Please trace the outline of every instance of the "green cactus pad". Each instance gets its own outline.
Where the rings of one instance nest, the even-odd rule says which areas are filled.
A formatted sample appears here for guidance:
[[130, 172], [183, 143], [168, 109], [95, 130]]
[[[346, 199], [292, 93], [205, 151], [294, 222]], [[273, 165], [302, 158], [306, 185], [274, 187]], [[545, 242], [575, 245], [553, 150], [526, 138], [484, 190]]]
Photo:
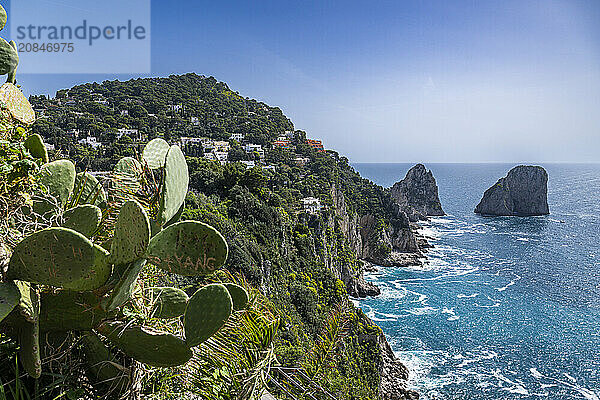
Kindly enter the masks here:
[[223, 265], [227, 258], [228, 249], [226, 241], [218, 231], [206, 224], [194, 221], [181, 221], [166, 228], [154, 236], [150, 241], [147, 254], [148, 260], [158, 267], [167, 271], [181, 275], [192, 276], [209, 274]]
[[1, 30], [5, 27], [7, 20], [7, 14], [4, 8], [0, 5], [0, 30]]
[[8, 282], [0, 282], [0, 322], [16, 307], [19, 302], [20, 296], [20, 292], [17, 286], [12, 280]]
[[95, 290], [103, 286], [109, 280], [112, 270], [112, 265], [110, 262], [110, 253], [99, 245], [94, 244], [94, 248], [95, 256], [94, 265], [87, 275], [76, 281], [64, 285], [63, 287], [66, 289], [81, 291]]
[[146, 262], [146, 259], [139, 259], [130, 264], [118, 274], [118, 281], [110, 295], [102, 301], [102, 305], [103, 309], [109, 312], [119, 307], [129, 300], [134, 289], [137, 278], [139, 274]]
[[105, 311], [100, 307], [100, 298], [92, 292], [82, 292], [67, 290], [60, 290], [55, 292], [43, 291], [40, 295], [40, 313], [39, 317], [40, 325], [42, 331], [59, 331], [82, 330], [90, 330], [100, 323], [107, 315]]
[[19, 242], [15, 248], [9, 262], [8, 275], [11, 279], [15, 279], [60, 287], [78, 280], [89, 275], [95, 266], [97, 254], [92, 243], [83, 235], [73, 230], [66, 228], [49, 228], [36, 232]]
[[86, 204], [77, 206], [65, 211], [63, 215], [64, 221], [62, 226], [76, 231], [89, 238], [97, 229], [102, 219], [102, 211], [97, 206], [89, 204]]
[[183, 290], [172, 287], [155, 287], [148, 289], [151, 291], [153, 300], [152, 315], [156, 318], [161, 318], [165, 319], [174, 318], [184, 314], [187, 304], [189, 298]]
[[9, 73], [16, 69], [19, 59], [17, 51], [4, 39], [0, 37], [0, 75], [8, 74]]
[[147, 164], [150, 169], [157, 169], [162, 168], [165, 164], [165, 160], [170, 147], [168, 143], [163, 139], [159, 138], [155, 138], [147, 143], [143, 151], [142, 158]]
[[70, 160], [57, 160], [52, 162], [42, 165], [39, 175], [39, 180], [40, 184], [46, 187], [50, 195], [56, 198], [61, 206], [65, 205], [74, 188], [75, 180], [75, 166]]
[[150, 239], [150, 221], [143, 207], [136, 200], [129, 200], [121, 208], [115, 227], [114, 235], [111, 244], [111, 259], [113, 263], [119, 265], [131, 263], [144, 255], [147, 249]]
[[217, 332], [224, 325], [231, 314], [233, 305], [231, 297], [225, 286], [218, 284], [210, 284], [196, 291], [189, 300], [184, 315], [184, 328], [187, 345], [191, 347], [201, 344]]
[[29, 282], [22, 281], [14, 281], [19, 291], [19, 300], [17, 309], [18, 309], [20, 315], [28, 322], [33, 323], [38, 319], [40, 307], [39, 300], [39, 296], [36, 290], [32, 288]]
[[44, 163], [48, 163], [48, 155], [47, 150], [43, 142], [43, 140], [39, 134], [33, 134], [26, 138], [26, 139], [23, 143], [25, 147], [33, 157], [40, 160]]
[[91, 375], [94, 382], [108, 385], [118, 393], [123, 392], [128, 385], [129, 377], [124, 371], [126, 369], [118, 367], [113, 356], [107, 346], [100, 340], [96, 334], [89, 332], [81, 337], [81, 344], [85, 362], [88, 370]]
[[120, 159], [114, 167], [113, 171], [118, 174], [125, 174], [134, 176], [138, 177], [142, 174], [143, 170], [141, 163], [137, 160], [131, 157], [125, 157]]
[[39, 321], [32, 322], [34, 323], [25, 322], [19, 326], [18, 337], [20, 347], [19, 354], [20, 361], [23, 367], [30, 376], [37, 379], [41, 376], [41, 370], [42, 372], [41, 364], [39, 340]]
[[87, 172], [81, 172], [76, 175], [76, 179], [74, 187], [74, 195], [76, 198], [76, 203], [80, 205], [85, 204], [92, 204], [102, 208], [106, 208], [107, 196], [102, 186], [96, 177]]
[[247, 291], [242, 287], [236, 284], [230, 283], [224, 283], [224, 285], [228, 291], [232, 299], [233, 305], [233, 310], [238, 311], [244, 309], [248, 303], [249, 297]]
[[155, 330], [147, 327], [135, 326], [127, 327], [126, 323], [118, 321], [112, 322], [104, 322], [98, 327], [98, 331], [105, 336], [117, 347], [127, 355], [142, 363], [157, 367], [165, 367], [176, 366], [184, 364], [191, 358], [192, 353], [185, 341], [178, 337], [168, 333]]
[[166, 156], [164, 180], [163, 188], [160, 194], [160, 199], [158, 221], [163, 224], [170, 220], [177, 214], [185, 199], [188, 190], [189, 178], [188, 168], [185, 157], [178, 145], [171, 146]]
[[168, 221], [164, 224], [164, 227], [166, 227], [178, 222], [180, 220], [185, 208], [185, 201], [184, 201], [175, 215]]

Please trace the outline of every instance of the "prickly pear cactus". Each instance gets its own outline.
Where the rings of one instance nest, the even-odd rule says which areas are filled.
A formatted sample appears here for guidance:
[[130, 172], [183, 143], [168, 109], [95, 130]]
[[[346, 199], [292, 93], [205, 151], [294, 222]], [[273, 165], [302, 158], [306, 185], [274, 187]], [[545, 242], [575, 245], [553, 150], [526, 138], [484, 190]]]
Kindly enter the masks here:
[[185, 158], [179, 146], [173, 145], [167, 153], [165, 162], [164, 179], [163, 188], [161, 192], [158, 221], [163, 224], [168, 221], [176, 215], [183, 203], [188, 192], [189, 176], [187, 164]]
[[196, 291], [189, 300], [184, 315], [184, 328], [187, 345], [191, 347], [201, 344], [213, 335], [224, 325], [231, 314], [233, 305], [231, 297], [225, 286], [218, 284], [210, 284]]
[[114, 235], [111, 244], [111, 259], [114, 264], [119, 265], [130, 263], [142, 257], [145, 253], [150, 240], [150, 222], [145, 210], [136, 200], [129, 200], [121, 208], [115, 227]]
[[164, 319], [175, 318], [184, 314], [187, 304], [189, 298], [183, 290], [172, 287], [155, 287], [150, 289], [152, 299], [153, 297], [152, 315], [156, 318], [160, 318]]
[[39, 324], [38, 320], [33, 322], [23, 322], [18, 329], [18, 335], [20, 347], [20, 352], [19, 350], [21, 364], [30, 376], [34, 378], [40, 378], [42, 370], [41, 365], [39, 337]]
[[116, 271], [117, 273], [116, 279], [118, 280], [109, 296], [102, 301], [102, 306], [104, 310], [111, 311], [122, 305], [129, 300], [134, 289], [137, 278], [146, 262], [144, 258], [131, 263], [122, 270]]
[[69, 290], [59, 290], [55, 292], [43, 291], [40, 295], [40, 311], [39, 318], [41, 331], [89, 331], [100, 323], [103, 319], [107, 318], [107, 314], [100, 306], [100, 298], [92, 292], [81, 292]]
[[233, 304], [233, 310], [239, 311], [245, 308], [249, 301], [249, 297], [247, 291], [242, 287], [236, 284], [230, 283], [224, 283], [224, 285], [228, 291], [231, 297]]
[[127, 326], [127, 324], [119, 321], [109, 322], [108, 321], [103, 323], [98, 327], [98, 331], [110, 340], [113, 344], [127, 355], [141, 362], [152, 366], [161, 367], [167, 367], [181, 365], [187, 362], [192, 357], [192, 352], [183, 339], [168, 333], [155, 330], [151, 328], [139, 326]]
[[0, 322], [16, 307], [19, 302], [20, 296], [20, 292], [17, 286], [12, 280], [8, 282], [0, 282]]
[[148, 248], [147, 257], [150, 262], [162, 269], [176, 274], [189, 276], [206, 275], [213, 272], [225, 263], [228, 251], [227, 243], [220, 233], [212, 227], [204, 223], [193, 221], [182, 221], [167, 227], [152, 238]]
[[76, 231], [89, 238], [96, 231], [100, 224], [102, 219], [102, 212], [99, 207], [89, 204], [84, 204], [72, 208], [65, 211], [63, 215], [63, 222], [62, 226]]
[[43, 140], [39, 134], [31, 134], [24, 142], [24, 146], [34, 158], [41, 160], [42, 163], [48, 163], [48, 153], [46, 148], [43, 142]]
[[4, 39], [0, 37], [0, 75], [7, 74], [15, 70], [19, 62], [19, 58], [16, 50]]
[[16, 280], [18, 281], [14, 281], [19, 291], [19, 299], [17, 307], [20, 316], [26, 321], [32, 323], [38, 319], [39, 313], [39, 298], [36, 289], [32, 287], [29, 282], [20, 281]]
[[62, 288], [80, 291], [85, 291], [98, 289], [106, 284], [111, 275], [112, 269], [112, 265], [110, 262], [109, 252], [100, 246], [95, 244], [94, 245], [94, 251], [95, 255], [94, 260], [94, 264], [89, 273], [76, 281], [64, 284]]
[[106, 208], [107, 196], [101, 184], [94, 176], [87, 172], [81, 172], [76, 175], [73, 194], [76, 200], [76, 203], [80, 205], [85, 204], [90, 204], [95, 205], [101, 208]]
[[89, 332], [81, 337], [81, 345], [85, 358], [88, 371], [93, 381], [99, 384], [109, 385], [111, 390], [108, 391], [115, 395], [124, 392], [129, 384], [130, 379], [129, 375], [125, 372], [125, 368], [117, 364], [108, 347], [100, 340], [96, 334]]
[[83, 235], [73, 230], [65, 228], [48, 228], [34, 233], [21, 241], [15, 248], [9, 262], [8, 278], [60, 287], [76, 281], [90, 274], [96, 262], [97, 254], [92, 243]]
[[74, 188], [75, 182], [75, 166], [70, 160], [57, 160], [52, 162], [42, 165], [39, 175], [39, 180], [40, 184], [47, 188], [49, 194], [57, 199], [61, 207], [63, 208]]
[[170, 147], [168, 143], [163, 139], [159, 138], [155, 138], [146, 144], [145, 149], [144, 147], [142, 158], [147, 164], [150, 169], [157, 169], [162, 168], [165, 164], [165, 160]]
[[131, 157], [124, 157], [118, 161], [113, 169], [114, 173], [131, 175], [136, 177], [142, 174], [143, 170], [142, 166], [139, 161]]

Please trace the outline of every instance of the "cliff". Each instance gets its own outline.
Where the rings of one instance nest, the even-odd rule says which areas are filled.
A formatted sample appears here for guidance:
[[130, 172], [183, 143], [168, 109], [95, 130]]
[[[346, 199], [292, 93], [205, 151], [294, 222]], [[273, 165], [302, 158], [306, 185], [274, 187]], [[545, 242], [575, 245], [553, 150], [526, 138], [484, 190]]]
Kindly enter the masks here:
[[549, 214], [549, 209], [547, 199], [547, 189], [548, 175], [544, 168], [537, 166], [528, 166], [520, 165], [512, 169], [508, 172], [507, 176], [499, 179], [496, 184], [489, 188], [484, 194], [482, 199], [475, 209], [475, 213], [493, 216], [526, 216], [545, 215]]
[[438, 216], [445, 215], [440, 202], [438, 194], [438, 187], [431, 171], [428, 171], [423, 164], [417, 164], [408, 171], [404, 179], [393, 185], [390, 191], [390, 195], [399, 205], [406, 214], [411, 222], [415, 222], [419, 220], [426, 220], [428, 216]]

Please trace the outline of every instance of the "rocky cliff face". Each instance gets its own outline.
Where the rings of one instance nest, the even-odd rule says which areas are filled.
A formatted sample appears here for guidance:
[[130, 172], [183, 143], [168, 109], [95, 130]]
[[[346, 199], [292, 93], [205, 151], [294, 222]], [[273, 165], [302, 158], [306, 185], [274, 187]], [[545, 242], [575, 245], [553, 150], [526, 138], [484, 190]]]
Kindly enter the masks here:
[[526, 216], [545, 215], [549, 214], [549, 209], [547, 199], [547, 187], [548, 175], [544, 168], [537, 166], [525, 166], [521, 165], [510, 170], [506, 177], [500, 178], [496, 184], [488, 189], [484, 194], [482, 199], [475, 209], [475, 213], [484, 215], [503, 216]]
[[391, 197], [397, 202], [408, 217], [410, 221], [415, 222], [419, 220], [426, 220], [428, 216], [438, 216], [445, 215], [440, 202], [438, 194], [438, 187], [431, 171], [428, 171], [423, 164], [417, 164], [408, 171], [405, 178], [392, 186], [390, 193]]

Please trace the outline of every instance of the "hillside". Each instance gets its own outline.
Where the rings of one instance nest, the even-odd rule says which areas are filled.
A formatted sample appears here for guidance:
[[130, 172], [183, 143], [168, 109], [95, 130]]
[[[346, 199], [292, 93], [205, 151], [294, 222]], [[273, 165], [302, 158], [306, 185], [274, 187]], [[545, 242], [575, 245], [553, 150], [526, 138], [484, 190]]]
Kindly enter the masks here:
[[342, 156], [331, 150], [324, 151], [319, 142], [307, 140], [305, 132], [294, 130], [293, 124], [279, 109], [241, 96], [213, 78], [188, 74], [180, 76], [91, 83], [59, 91], [54, 99], [33, 95], [30, 100], [39, 117], [33, 128], [53, 148], [55, 156], [62, 154], [76, 160], [78, 170], [107, 171], [122, 156], [138, 157], [144, 143], [159, 136], [173, 144], [180, 144], [186, 154], [190, 172], [190, 191], [186, 199], [185, 218], [209, 223], [222, 232], [231, 250], [226, 266], [229, 271], [241, 274], [271, 300], [280, 314], [281, 322], [275, 348], [278, 364], [285, 366], [307, 365], [306, 359], [315, 354], [316, 345], [323, 342], [323, 332], [332, 316], [343, 314], [344, 323], [332, 351], [317, 363], [319, 384], [342, 399], [393, 399], [412, 398], [416, 395], [403, 389], [407, 371], [394, 357], [380, 329], [348, 301], [348, 295], [355, 297], [378, 294], [378, 289], [362, 280], [363, 261], [384, 265], [399, 265], [415, 262], [421, 252], [407, 217], [390, 197], [388, 191], [359, 176]]

